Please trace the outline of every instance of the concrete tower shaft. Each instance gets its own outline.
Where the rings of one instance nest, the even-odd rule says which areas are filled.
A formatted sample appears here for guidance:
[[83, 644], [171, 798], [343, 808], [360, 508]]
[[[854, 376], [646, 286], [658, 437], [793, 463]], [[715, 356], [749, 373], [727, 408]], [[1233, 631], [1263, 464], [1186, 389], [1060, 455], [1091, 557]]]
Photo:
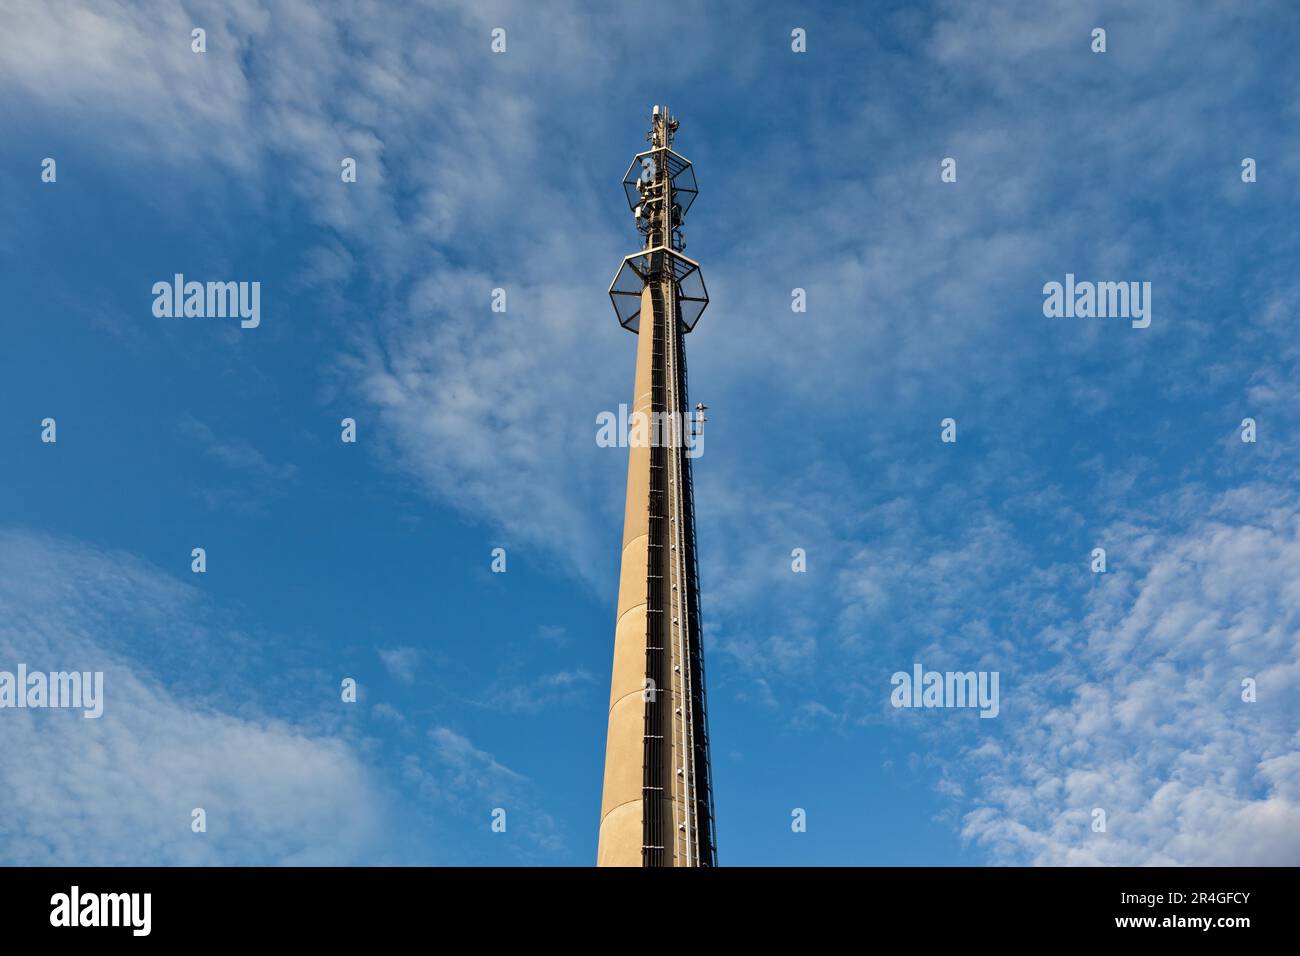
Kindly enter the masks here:
[[620, 584], [618, 598], [598, 864], [620, 866], [710, 866], [716, 864], [707, 718], [701, 638], [691, 462], [686, 445], [689, 430], [684, 335], [691, 330], [708, 301], [698, 265], [683, 255], [682, 219], [697, 191], [691, 164], [670, 148], [677, 122], [658, 106], [652, 115], [651, 149], [635, 158], [623, 185], [645, 243], [642, 252], [626, 257], [609, 291], [622, 325], [638, 333]]

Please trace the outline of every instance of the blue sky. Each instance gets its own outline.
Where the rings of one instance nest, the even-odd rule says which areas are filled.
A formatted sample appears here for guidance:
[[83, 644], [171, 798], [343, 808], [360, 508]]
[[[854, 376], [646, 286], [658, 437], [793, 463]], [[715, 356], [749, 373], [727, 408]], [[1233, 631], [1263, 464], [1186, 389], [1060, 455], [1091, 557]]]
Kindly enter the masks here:
[[[0, 861], [7, 863], [356, 863], [589, 865], [595, 858], [626, 452], [596, 446], [596, 415], [630, 399], [634, 339], [618, 328], [605, 291], [620, 259], [639, 245], [618, 184], [658, 102], [673, 108], [702, 187], [686, 229], [713, 301], [688, 343], [693, 399], [710, 405], [705, 454], [695, 463], [720, 862], [724, 864], [1300, 864], [1300, 530], [1297, 240], [1300, 80], [1292, 49], [1300, 17], [1288, 4], [1099, 3], [706, 5], [667, 14], [668, 57], [637, 8], [522, 4], [158, 4], [49, 2], [0, 7], [0, 302], [0, 665], [106, 671], [105, 716], [96, 722], [65, 711], [0, 711], [6, 759], [0, 763]], [[930, 669], [999, 671], [1001, 714], [890, 708], [890, 675], [919, 661]], [[179, 272], [192, 279], [260, 281], [262, 322], [153, 316], [151, 286]], [[1152, 322], [1044, 317], [1042, 285], [1065, 278], [1152, 283]], [[191, 548], [207, 549], [208, 573], [190, 573]], [[341, 418], [357, 419], [357, 444], [339, 441]], [[344, 676], [361, 686], [355, 705], [338, 699]], [[341, 158], [357, 159], [357, 183], [340, 182]], [[57, 419], [57, 444], [39, 441], [44, 417]], [[1107, 549], [1107, 573], [1090, 572], [1092, 548]], [[190, 809], [202, 806], [209, 832], [191, 833]], [[808, 572], [791, 573], [791, 549], [807, 550]], [[507, 833], [490, 831], [492, 808], [507, 809]], [[40, 182], [42, 158], [57, 159], [57, 182]], [[494, 547], [507, 549], [508, 572], [490, 572]], [[192, 28], [207, 30], [207, 53], [190, 51]], [[1089, 51], [1094, 27], [1107, 29], [1107, 52]], [[807, 833], [791, 832], [791, 809], [807, 810]], [[939, 441], [945, 417], [958, 421], [957, 443]], [[943, 158], [957, 159], [957, 182], [940, 182]], [[1239, 440], [1244, 417], [1257, 420], [1258, 442]], [[1242, 183], [1242, 158], [1256, 159], [1258, 182]], [[791, 52], [793, 28], [807, 30], [807, 53]], [[506, 53], [489, 51], [494, 27], [506, 29]]]

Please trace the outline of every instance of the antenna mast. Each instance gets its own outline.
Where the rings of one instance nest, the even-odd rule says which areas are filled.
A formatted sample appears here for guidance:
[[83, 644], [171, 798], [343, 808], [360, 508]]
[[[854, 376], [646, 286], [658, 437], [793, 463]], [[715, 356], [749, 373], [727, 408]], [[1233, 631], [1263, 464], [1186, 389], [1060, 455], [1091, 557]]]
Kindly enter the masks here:
[[699, 192], [691, 163], [672, 148], [678, 122], [663, 106], [654, 106], [648, 138], [650, 149], [635, 156], [623, 181], [625, 196], [644, 241], [642, 250], [625, 258], [609, 290], [620, 324], [638, 335], [633, 413], [649, 422], [649, 443], [629, 443], [629, 467], [598, 864], [630, 866], [715, 866], [716, 859], [691, 465], [685, 442], [690, 428], [684, 336], [692, 330], [709, 301], [698, 264], [684, 255], [683, 218]]

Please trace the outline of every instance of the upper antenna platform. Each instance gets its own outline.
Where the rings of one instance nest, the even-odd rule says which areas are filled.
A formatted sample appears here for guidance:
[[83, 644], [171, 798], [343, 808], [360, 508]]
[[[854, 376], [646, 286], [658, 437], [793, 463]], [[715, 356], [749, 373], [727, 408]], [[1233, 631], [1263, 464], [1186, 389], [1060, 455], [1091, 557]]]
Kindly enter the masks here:
[[684, 332], [690, 332], [709, 301], [698, 264], [682, 254], [686, 244], [682, 228], [684, 217], [698, 195], [698, 185], [691, 162], [671, 148], [679, 123], [664, 106], [653, 106], [650, 131], [646, 135], [652, 147], [635, 155], [622, 181], [625, 198], [645, 241], [642, 251], [625, 257], [609, 291], [621, 325], [635, 333], [640, 327], [641, 292], [650, 284], [671, 280], [676, 299], [674, 308]]

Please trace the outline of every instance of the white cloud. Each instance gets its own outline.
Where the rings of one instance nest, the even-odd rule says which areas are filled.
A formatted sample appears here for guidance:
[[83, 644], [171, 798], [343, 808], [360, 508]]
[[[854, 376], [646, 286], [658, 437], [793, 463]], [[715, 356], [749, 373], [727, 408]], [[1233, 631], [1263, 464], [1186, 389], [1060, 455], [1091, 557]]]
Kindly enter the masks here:
[[294, 464], [272, 462], [248, 441], [237, 435], [219, 435], [211, 427], [192, 416], [187, 415], [182, 418], [180, 426], [182, 431], [201, 445], [206, 454], [233, 470], [244, 472], [268, 486], [273, 486], [297, 478], [298, 470]]
[[[1111, 527], [1106, 536], [1113, 555], [1121, 555], [1128, 569], [1109, 574], [1092, 593], [1082, 638], [1068, 644], [1059, 663], [1040, 675], [1026, 675], [1002, 697], [1007, 739], [967, 752], [962, 768], [979, 783], [962, 832], [1001, 862], [1052, 864], [1295, 865], [1300, 862], [1300, 686], [1300, 590], [1294, 576], [1300, 564], [1300, 522], [1296, 498], [1270, 487], [1255, 494], [1223, 495], [1183, 531], [1167, 532], [1149, 524]], [[1242, 702], [1242, 679], [1258, 681], [1258, 702]], [[1094, 807], [1106, 811], [1107, 832], [1093, 833], [1090, 826]]]
[[439, 726], [429, 730], [430, 751], [426, 754], [411, 754], [406, 757], [404, 770], [407, 780], [414, 785], [425, 799], [440, 802], [487, 825], [493, 810], [504, 809], [507, 814], [507, 833], [522, 833], [533, 849], [524, 850], [526, 857], [539, 850], [549, 858], [564, 851], [565, 844], [556, 821], [538, 806], [534, 784], [525, 776], [500, 763], [492, 754], [478, 748], [468, 738], [446, 726]]
[[417, 648], [409, 647], [399, 647], [388, 649], [380, 649], [378, 653], [385, 668], [391, 677], [398, 682], [408, 686], [413, 684], [416, 676], [415, 672], [421, 657], [421, 653]]
[[[345, 864], [382, 851], [384, 806], [371, 773], [343, 740], [314, 734], [281, 720], [248, 716], [246, 702], [239, 716], [221, 711], [210, 698], [188, 699], [168, 690], [151, 670], [153, 644], [186, 643], [205, 615], [198, 593], [129, 556], [23, 532], [0, 531], [0, 666], [104, 671], [104, 716], [90, 721], [71, 711], [0, 710], [6, 757], [0, 764], [0, 861], [17, 865]], [[206, 810], [208, 833], [191, 832], [191, 811], [198, 806]]]
[[507, 712], [534, 713], [555, 705], [572, 703], [580, 701], [589, 694], [589, 686], [597, 683], [589, 672], [580, 668], [538, 675], [523, 681], [514, 682], [498, 681], [486, 690], [482, 703], [488, 708]]

